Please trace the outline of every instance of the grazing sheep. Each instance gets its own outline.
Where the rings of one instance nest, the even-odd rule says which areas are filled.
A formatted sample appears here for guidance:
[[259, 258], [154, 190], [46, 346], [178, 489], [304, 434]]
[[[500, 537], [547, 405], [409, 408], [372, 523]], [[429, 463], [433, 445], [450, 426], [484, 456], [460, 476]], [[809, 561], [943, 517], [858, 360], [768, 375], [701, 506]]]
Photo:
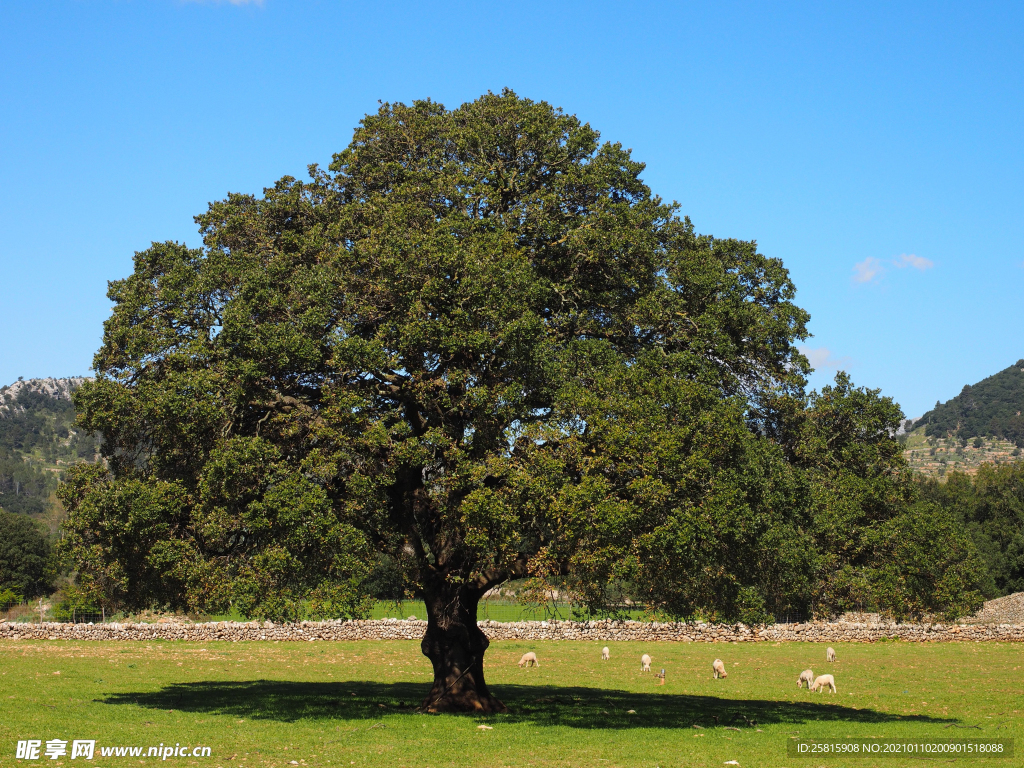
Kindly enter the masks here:
[[724, 664], [719, 658], [713, 661], [713, 679], [726, 678], [728, 673], [726, 672]]
[[803, 670], [798, 679], [798, 688], [801, 688], [805, 682], [809, 690], [814, 679], [813, 671], [811, 669]]
[[602, 660], [609, 660], [610, 656], [610, 650], [607, 646], [602, 648], [601, 656]]
[[809, 690], [823, 692], [826, 687], [830, 688], [830, 693], [836, 693], [837, 691], [833, 676], [829, 674], [825, 674], [817, 677]]
[[533, 652], [526, 652], [521, 658], [518, 664], [519, 668], [534, 666], [539, 666], [536, 654]]
[[826, 659], [828, 663], [834, 662], [836, 657], [834, 649], [832, 647], [828, 647], [826, 653]]
[[648, 654], [643, 654], [641, 658], [641, 672], [650, 672], [652, 659]]

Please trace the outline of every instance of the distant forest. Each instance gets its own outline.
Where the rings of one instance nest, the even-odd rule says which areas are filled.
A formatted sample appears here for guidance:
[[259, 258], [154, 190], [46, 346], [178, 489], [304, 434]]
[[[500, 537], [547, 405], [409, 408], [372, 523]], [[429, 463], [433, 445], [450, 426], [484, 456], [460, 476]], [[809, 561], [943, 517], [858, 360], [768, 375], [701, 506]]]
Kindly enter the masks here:
[[6, 394], [4, 408], [0, 413], [0, 507], [8, 512], [38, 515], [50, 509], [52, 495], [56, 488], [61, 467], [83, 460], [92, 461], [98, 449], [96, 437], [74, 429], [75, 411], [70, 400], [53, 396], [25, 382], [12, 399], [9, 394], [11, 387], [0, 388], [0, 397]]
[[960, 472], [952, 472], [945, 482], [932, 478], [918, 477], [917, 481], [923, 501], [935, 503], [951, 511], [964, 522], [986, 567], [986, 574], [982, 589], [984, 595], [989, 598], [1024, 590], [1024, 461], [1000, 466], [984, 464], [973, 477]]
[[914, 424], [915, 429], [923, 425], [927, 436], [945, 437], [951, 435], [964, 439], [982, 436], [998, 437], [1014, 442], [1017, 447], [1024, 447], [1024, 359], [1020, 359], [1012, 366], [971, 386], [965, 386], [960, 394], [943, 404], [937, 403], [935, 407]]

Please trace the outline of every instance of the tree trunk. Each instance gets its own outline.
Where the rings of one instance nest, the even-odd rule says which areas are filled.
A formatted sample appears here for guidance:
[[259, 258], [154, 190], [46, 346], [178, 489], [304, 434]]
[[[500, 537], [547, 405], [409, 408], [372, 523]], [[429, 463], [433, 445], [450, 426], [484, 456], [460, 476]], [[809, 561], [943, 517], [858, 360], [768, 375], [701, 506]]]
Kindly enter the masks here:
[[477, 625], [477, 607], [480, 596], [479, 590], [466, 586], [456, 587], [443, 583], [425, 584], [424, 595], [428, 617], [428, 626], [421, 644], [422, 653], [432, 661], [434, 677], [433, 685], [421, 708], [429, 712], [466, 712], [491, 713], [507, 711], [505, 705], [490, 694], [484, 680], [483, 659], [489, 641]]

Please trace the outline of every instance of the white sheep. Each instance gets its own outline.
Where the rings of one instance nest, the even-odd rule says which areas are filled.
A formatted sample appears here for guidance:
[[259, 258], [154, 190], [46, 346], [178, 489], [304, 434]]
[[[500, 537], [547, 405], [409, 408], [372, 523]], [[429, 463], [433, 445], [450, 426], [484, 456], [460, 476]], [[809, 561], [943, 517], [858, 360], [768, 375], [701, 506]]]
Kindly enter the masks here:
[[836, 657], [835, 651], [832, 647], [828, 647], [826, 651], [826, 660], [830, 663], [835, 661]]
[[798, 688], [802, 688], [805, 682], [809, 690], [814, 679], [813, 671], [810, 668], [801, 673], [798, 679]]
[[607, 646], [602, 648], [601, 656], [602, 660], [610, 660], [610, 650]]
[[719, 658], [713, 661], [713, 679], [726, 678], [728, 674], [725, 669], [724, 663]]
[[645, 653], [641, 658], [641, 672], [650, 672], [652, 659], [649, 655]]
[[812, 691], [816, 691], [823, 692], [826, 687], [830, 688], [830, 693], [836, 693], [837, 691], [833, 676], [829, 674], [825, 674], [817, 677], [814, 681], [810, 689]]
[[518, 664], [519, 668], [534, 666], [539, 666], [536, 654], [533, 652], [526, 652], [521, 658]]

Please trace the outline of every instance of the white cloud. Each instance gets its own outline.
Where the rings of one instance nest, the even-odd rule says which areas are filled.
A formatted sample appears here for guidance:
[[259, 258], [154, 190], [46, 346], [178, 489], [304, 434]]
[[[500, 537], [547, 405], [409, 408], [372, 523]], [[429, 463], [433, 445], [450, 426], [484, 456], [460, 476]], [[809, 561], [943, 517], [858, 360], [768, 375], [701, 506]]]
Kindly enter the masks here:
[[867, 257], [865, 260], [854, 265], [854, 273], [853, 280], [857, 283], [865, 283], [873, 281], [884, 273], [885, 269], [880, 260], [874, 257]]
[[890, 264], [898, 269], [911, 267], [919, 271], [924, 271], [934, 267], [934, 262], [926, 258], [912, 254], [903, 254], [890, 261], [883, 261], [875, 257], [868, 257], [864, 260], [855, 264], [853, 269], [854, 273], [852, 280], [856, 283], [861, 283], [877, 282], [886, 272]]
[[812, 348], [802, 345], [797, 348], [808, 360], [814, 370], [819, 370], [825, 368], [837, 370], [844, 367], [848, 367], [852, 362], [851, 358], [847, 357], [835, 357], [831, 351], [826, 347]]
[[934, 262], [926, 258], [911, 254], [902, 254], [898, 260], [894, 260], [893, 264], [899, 268], [909, 266], [921, 271], [934, 267]]

